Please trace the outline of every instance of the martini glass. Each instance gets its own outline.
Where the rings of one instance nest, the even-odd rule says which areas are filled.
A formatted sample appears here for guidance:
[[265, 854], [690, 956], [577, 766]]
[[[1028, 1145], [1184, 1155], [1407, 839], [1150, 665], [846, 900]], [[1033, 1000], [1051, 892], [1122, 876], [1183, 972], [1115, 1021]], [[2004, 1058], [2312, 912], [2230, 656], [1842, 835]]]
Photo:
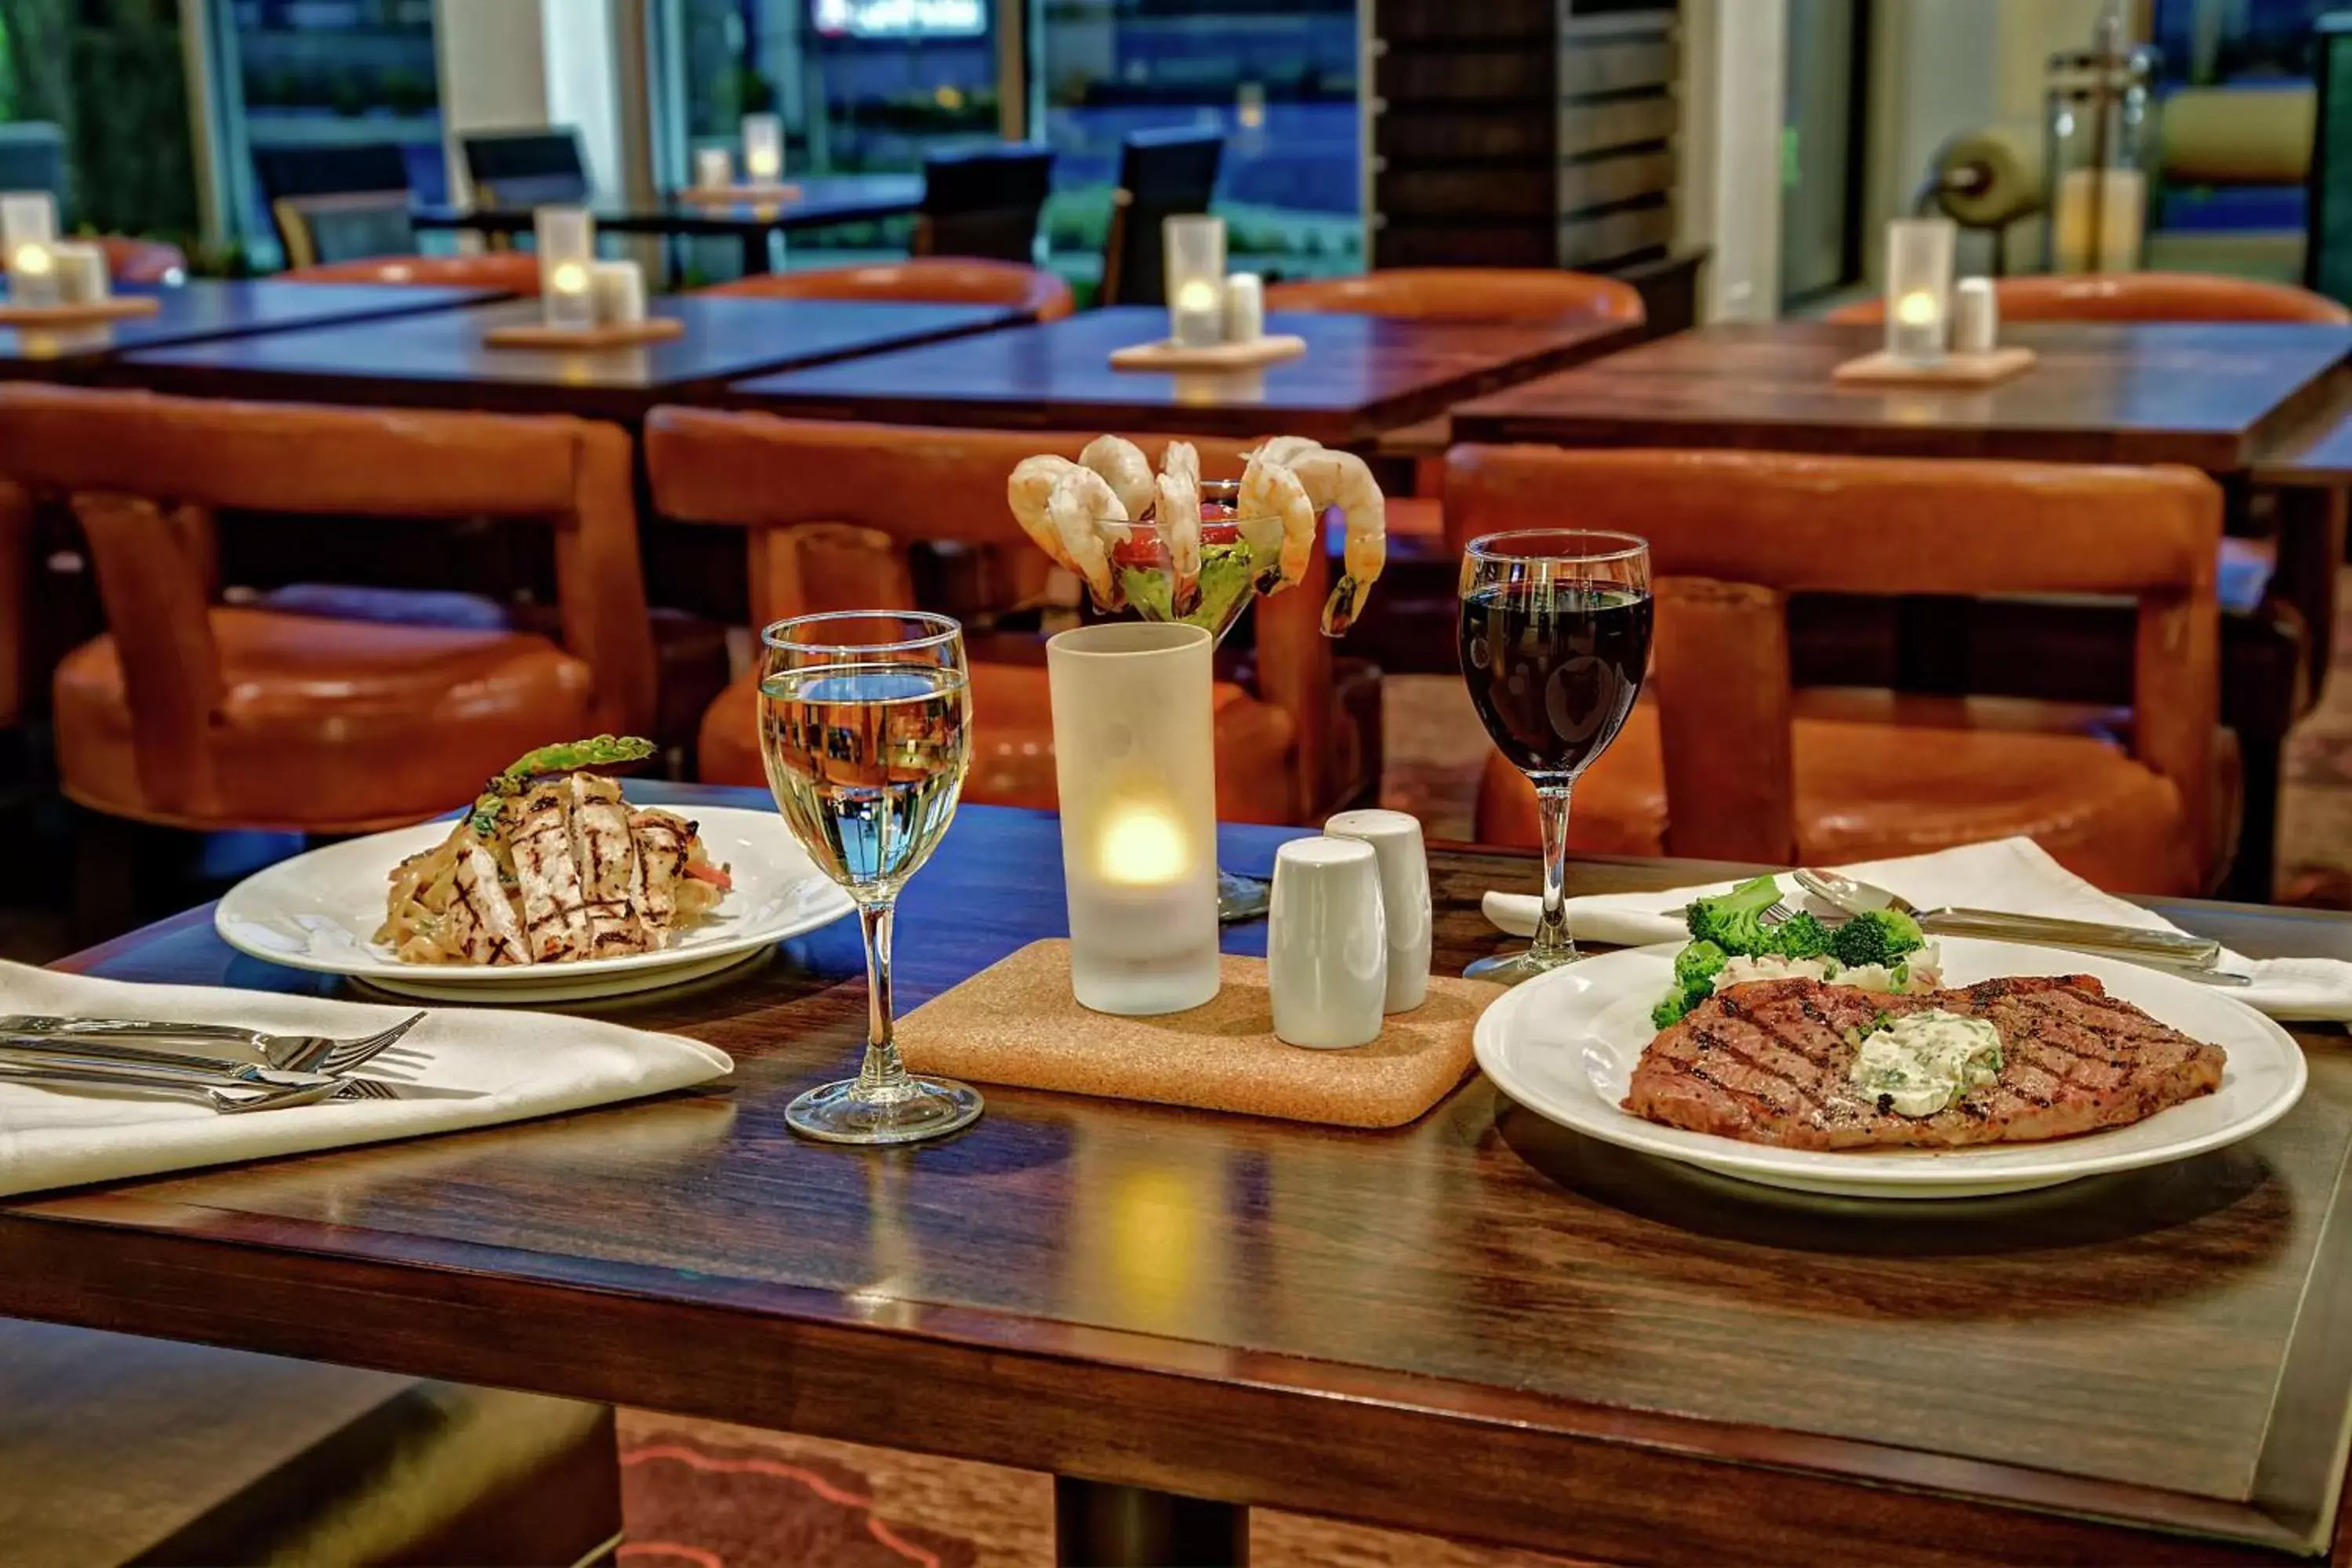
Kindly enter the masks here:
[[[1190, 605], [1174, 604], [1168, 553], [1158, 525], [1151, 521], [1127, 522], [1128, 541], [1113, 550], [1113, 565], [1124, 592], [1125, 608], [1142, 619], [1202, 626], [1220, 642], [1275, 574], [1276, 562], [1255, 556], [1244, 538], [1236, 506], [1239, 486], [1237, 481], [1203, 481], [1200, 487], [1202, 502], [1202, 563], [1199, 591]], [[1268, 912], [1271, 889], [1267, 880], [1230, 871], [1218, 868], [1219, 920], [1229, 923], [1262, 918]]]

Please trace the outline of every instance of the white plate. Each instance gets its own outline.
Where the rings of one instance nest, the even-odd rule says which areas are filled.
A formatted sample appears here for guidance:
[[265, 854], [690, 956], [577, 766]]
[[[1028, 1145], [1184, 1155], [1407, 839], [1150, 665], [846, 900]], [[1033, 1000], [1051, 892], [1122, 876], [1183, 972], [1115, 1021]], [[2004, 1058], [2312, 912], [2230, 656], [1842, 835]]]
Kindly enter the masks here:
[[215, 926], [223, 939], [244, 953], [292, 967], [358, 978], [386, 990], [432, 999], [479, 1004], [539, 1003], [609, 996], [681, 983], [747, 960], [774, 943], [829, 923], [855, 909], [846, 893], [819, 872], [774, 812], [707, 805], [690, 810], [710, 858], [730, 867], [735, 884], [712, 917], [660, 952], [536, 965], [423, 965], [400, 962], [372, 938], [383, 921], [390, 870], [403, 858], [443, 841], [452, 827], [446, 819], [328, 846], [270, 867], [238, 884], [217, 905]]
[[1670, 984], [1676, 942], [1600, 955], [1522, 984], [1492, 1005], [1476, 1023], [1475, 1048], [1482, 1069], [1513, 1100], [1550, 1120], [1605, 1142], [1745, 1180], [1807, 1192], [1877, 1198], [1951, 1198], [2015, 1192], [2186, 1158], [2247, 1138], [2285, 1114], [2304, 1090], [2307, 1072], [2299, 1046], [2278, 1025], [2219, 988], [2113, 960], [2019, 944], [1939, 938], [1947, 984], [1960, 985], [2000, 976], [2089, 974], [2162, 1022], [2227, 1052], [2220, 1089], [2130, 1126], [2065, 1140], [1952, 1150], [1802, 1151], [1757, 1144], [1654, 1123], [1622, 1110], [1632, 1071], [1654, 1033], [1649, 1014]]

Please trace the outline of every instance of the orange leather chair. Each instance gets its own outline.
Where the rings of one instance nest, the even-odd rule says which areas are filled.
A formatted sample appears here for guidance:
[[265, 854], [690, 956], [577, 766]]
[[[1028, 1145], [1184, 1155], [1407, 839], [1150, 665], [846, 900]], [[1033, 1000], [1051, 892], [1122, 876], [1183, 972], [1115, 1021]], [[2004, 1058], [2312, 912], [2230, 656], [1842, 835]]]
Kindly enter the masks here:
[[[1463, 446], [1451, 454], [1447, 489], [1448, 524], [1466, 536], [1524, 527], [1586, 526], [1635, 532], [1651, 541], [1657, 613], [1651, 689], [1612, 749], [1578, 782], [1570, 842], [1584, 852], [1819, 864], [1910, 854], [2009, 835], [2029, 834], [2068, 867], [2110, 890], [2198, 894], [2214, 884], [2221, 857], [2215, 762], [2219, 623], [2214, 565], [2223, 509], [2219, 488], [2194, 471], [1713, 452], [1570, 450]], [[2036, 705], [1904, 699], [1825, 704], [1813, 715], [1790, 688], [1787, 597], [1799, 591], [1864, 595], [2074, 593], [2133, 595], [2139, 607], [2129, 743], [2070, 729], [2072, 716], [2029, 711]], [[1479, 837], [1497, 843], [1539, 842], [1534, 790], [1496, 755], [1481, 785]]]
[[520, 296], [537, 296], [541, 288], [538, 258], [531, 253], [509, 250], [443, 256], [391, 255], [295, 268], [276, 275], [275, 281], [321, 283], [378, 284], [491, 288]]
[[[1994, 279], [2000, 316], [2009, 321], [2260, 321], [2342, 324], [2352, 322], [2352, 312], [2330, 299], [2294, 286], [2209, 274], [2156, 272], [2063, 276], [2023, 276]], [[1830, 311], [1827, 320], [1848, 322], [1877, 322], [1884, 319], [1884, 299], [1871, 298]]]
[[28, 626], [28, 588], [32, 569], [33, 508], [30, 497], [19, 487], [0, 480], [0, 730], [15, 727], [24, 713]]
[[1045, 268], [999, 260], [939, 256], [883, 263], [749, 276], [698, 290], [704, 294], [753, 298], [893, 300], [1003, 305], [1026, 310], [1038, 321], [1060, 320], [1073, 313], [1075, 298], [1067, 282]]
[[169, 242], [122, 236], [102, 236], [95, 240], [105, 255], [110, 276], [117, 283], [149, 285], [175, 285], [186, 280], [189, 261], [181, 247]]
[[[913, 543], [948, 542], [1034, 552], [1005, 505], [1005, 479], [1023, 458], [1053, 450], [1076, 458], [1087, 436], [933, 429], [814, 422], [666, 406], [648, 418], [645, 447], [656, 508], [670, 520], [737, 525], [750, 531], [751, 604], [759, 621], [838, 609], [911, 606], [915, 601], [906, 554]], [[1223, 681], [1214, 692], [1220, 816], [1230, 820], [1293, 823], [1323, 808], [1331, 761], [1351, 744], [1334, 717], [1332, 648], [1318, 629], [1326, 568], [1319, 558], [1302, 584], [1261, 603], [1255, 615], [1257, 692]], [[1052, 808], [1056, 799], [1049, 698], [1042, 653], [1034, 643], [1011, 651], [1023, 661], [973, 657], [974, 760], [963, 797], [977, 802]], [[709, 710], [701, 731], [700, 773], [705, 782], [757, 784], [764, 781], [756, 739], [757, 669], [738, 679]], [[1248, 442], [1196, 441], [1207, 477], [1238, 478]], [[1156, 464], [1165, 438], [1139, 441]]]
[[[639, 730], [653, 711], [654, 675], [634, 514], [630, 441], [618, 428], [573, 419], [315, 409], [16, 384], [0, 386], [0, 475], [32, 490], [68, 495], [87, 536], [110, 631], [68, 654], [54, 679], [58, 763], [65, 794], [99, 812], [169, 826], [354, 833], [416, 821], [469, 799], [484, 778], [534, 746], [590, 732]], [[563, 639], [503, 631], [373, 625], [211, 604], [214, 513], [221, 508], [347, 517], [536, 519], [554, 530]]]

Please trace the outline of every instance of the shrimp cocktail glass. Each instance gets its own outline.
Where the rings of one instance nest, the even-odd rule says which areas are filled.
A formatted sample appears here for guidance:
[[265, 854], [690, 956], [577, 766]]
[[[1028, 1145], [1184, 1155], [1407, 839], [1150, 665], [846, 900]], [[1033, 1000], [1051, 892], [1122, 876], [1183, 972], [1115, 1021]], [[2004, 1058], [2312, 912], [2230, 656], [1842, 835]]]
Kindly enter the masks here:
[[982, 1113], [982, 1097], [966, 1084], [908, 1075], [893, 1041], [891, 940], [895, 902], [905, 883], [927, 860], [951, 824], [970, 758], [970, 685], [961, 626], [949, 616], [923, 613], [880, 611], [813, 615], [766, 626], [760, 712], [761, 752], [772, 789], [787, 826], [825, 875], [846, 889], [860, 911], [869, 984], [868, 1040], [859, 1074], [800, 1094], [786, 1110], [788, 1125], [814, 1140], [854, 1144], [898, 1144], [940, 1136], [968, 1125]]
[[[1184, 441], [1170, 441], [1157, 475], [1139, 448], [1120, 437], [1105, 436], [1087, 445], [1076, 462], [1053, 455], [1027, 458], [1014, 469], [1007, 489], [1012, 510], [1033, 542], [1083, 580], [1097, 609], [1203, 627], [1220, 640], [1258, 595], [1282, 593], [1305, 578], [1320, 543], [1320, 521], [1334, 507], [1345, 517], [1346, 540], [1341, 575], [1321, 614], [1324, 633], [1336, 637], [1351, 625], [1385, 562], [1384, 499], [1361, 459], [1297, 437], [1276, 437], [1249, 454], [1240, 480], [1203, 480], [1196, 448]], [[1269, 909], [1269, 883], [1219, 868], [1219, 917], [1226, 921], [1258, 918]]]
[[1458, 647], [1465, 685], [1486, 730], [1505, 757], [1528, 777], [1538, 794], [1544, 865], [1541, 914], [1531, 947], [1522, 953], [1480, 960], [1465, 970], [1469, 976], [1514, 984], [1579, 958], [1564, 913], [1564, 875], [1571, 791], [1577, 777], [1612, 744], [1634, 706], [1646, 669], [1653, 626], [1649, 550], [1643, 539], [1621, 533], [1546, 529], [1486, 535], [1469, 543], [1461, 567]]

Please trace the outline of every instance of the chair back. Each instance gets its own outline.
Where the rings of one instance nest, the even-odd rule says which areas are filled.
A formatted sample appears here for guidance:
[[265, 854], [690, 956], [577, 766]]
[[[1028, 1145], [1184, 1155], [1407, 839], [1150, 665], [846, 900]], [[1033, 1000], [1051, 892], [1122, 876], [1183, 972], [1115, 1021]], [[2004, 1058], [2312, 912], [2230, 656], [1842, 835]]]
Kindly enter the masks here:
[[145, 285], [174, 286], [186, 281], [188, 260], [181, 247], [171, 242], [110, 234], [95, 239], [105, 256], [110, 278], [117, 283]]
[[1051, 188], [1052, 150], [1030, 145], [1013, 145], [929, 156], [925, 163], [926, 185], [913, 247], [916, 256], [975, 257], [1024, 264], [1034, 262], [1041, 210]]
[[2215, 584], [2222, 509], [2219, 487], [2193, 470], [1748, 453], [1458, 446], [1450, 453], [1444, 496], [1450, 538], [1538, 527], [1595, 528], [1636, 533], [1650, 541], [1657, 613], [1654, 660], [1667, 792], [1669, 854], [1790, 864], [1796, 848], [1787, 601], [1796, 592], [1879, 595], [2070, 593], [2128, 595], [2138, 601], [2132, 755], [2176, 788], [2192, 864], [2208, 864], [2211, 752], [2218, 709], [2219, 614]]
[[540, 521], [553, 530], [563, 643], [594, 670], [597, 721], [617, 731], [642, 730], [655, 713], [655, 658], [639, 564], [630, 439], [615, 426], [566, 417], [369, 411], [190, 399], [20, 384], [0, 384], [0, 478], [32, 491], [68, 495], [86, 535], [135, 721], [133, 748], [142, 789], [164, 809], [201, 816], [212, 793], [205, 736], [225, 692], [207, 605], [214, 574], [214, 517], [221, 509], [316, 516], [323, 526], [351, 526], [352, 518], [470, 519], [486, 516]]
[[0, 191], [48, 191], [63, 208], [67, 200], [67, 166], [63, 129], [54, 122], [29, 121], [0, 124]]
[[[1091, 437], [1074, 434], [921, 428], [781, 419], [762, 415], [662, 406], [648, 416], [644, 446], [654, 507], [667, 520], [737, 526], [750, 531], [751, 603], [756, 622], [835, 609], [915, 606], [908, 553], [914, 544], [948, 542], [1034, 551], [1005, 503], [1006, 479], [1022, 458], [1053, 451], [1075, 459]], [[1328, 566], [1318, 550], [1301, 585], [1259, 602], [1255, 616], [1258, 696], [1289, 716], [1295, 740], [1293, 800], [1320, 802], [1331, 727], [1333, 653], [1318, 626]], [[1239, 479], [1251, 441], [1195, 437], [1204, 478]], [[1137, 437], [1137, 443], [1157, 468], [1169, 437]]]
[[413, 195], [405, 156], [396, 144], [381, 142], [342, 146], [259, 147], [253, 150], [254, 169], [289, 264], [296, 266], [415, 248], [408, 211]]
[[386, 255], [296, 268], [278, 275], [276, 280], [284, 282], [372, 284], [492, 288], [517, 296], [536, 296], [541, 289], [539, 258], [531, 253], [508, 250], [445, 256]]
[[[2000, 317], [2008, 321], [2073, 321], [2274, 322], [2338, 324], [2352, 322], [2352, 311], [2326, 297], [2290, 285], [2209, 274], [2153, 272], [2063, 276], [2028, 276], [1993, 279]], [[1884, 300], [1875, 297], [1833, 310], [1825, 318], [1832, 321], [1874, 323], [1884, 321]]]
[[545, 205], [567, 205], [586, 201], [592, 190], [577, 131], [570, 126], [468, 132], [459, 137], [460, 147], [477, 206], [487, 209], [508, 208], [525, 209]]
[[917, 257], [904, 261], [751, 275], [698, 290], [703, 294], [750, 298], [912, 301], [1001, 305], [1025, 310], [1035, 320], [1047, 321], [1068, 317], [1075, 306], [1070, 285], [1050, 270], [1025, 263], [959, 257]]
[[1549, 268], [1389, 268], [1352, 277], [1290, 281], [1269, 286], [1265, 291], [1266, 309], [1360, 314], [1407, 319], [1507, 321], [1590, 320], [1640, 326], [1646, 315], [1639, 290], [1622, 280], [1600, 275]]
[[1163, 220], [1169, 216], [1207, 213], [1215, 190], [1224, 142], [1221, 132], [1179, 129], [1133, 133], [1124, 139], [1105, 250], [1101, 300], [1102, 304], [1158, 306], [1165, 302]]

